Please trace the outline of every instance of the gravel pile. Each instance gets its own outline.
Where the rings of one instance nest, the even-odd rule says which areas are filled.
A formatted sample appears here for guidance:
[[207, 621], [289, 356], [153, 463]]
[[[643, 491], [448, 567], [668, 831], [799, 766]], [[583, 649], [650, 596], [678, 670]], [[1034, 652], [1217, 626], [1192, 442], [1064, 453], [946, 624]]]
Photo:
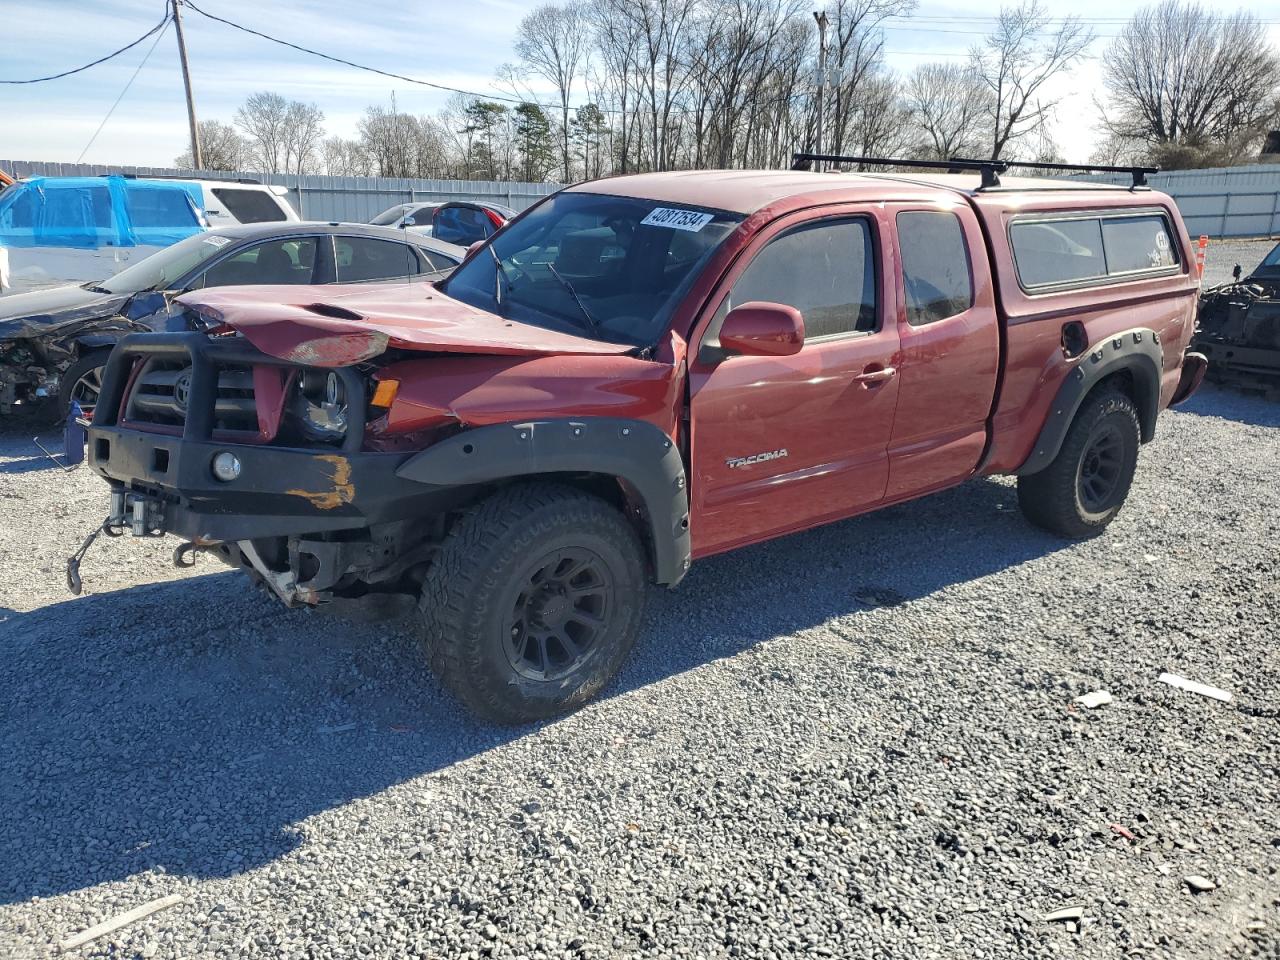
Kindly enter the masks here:
[[[1185, 409], [1162, 417], [1156, 442], [1144, 448], [1130, 503], [1103, 538], [1066, 546], [1022, 522], [1010, 481], [981, 480], [946, 494], [698, 564], [678, 591], [652, 593], [647, 629], [621, 678], [602, 699], [564, 721], [512, 730], [479, 726], [438, 689], [404, 621], [373, 619], [394, 610], [285, 611], [206, 558], [191, 572], [167, 566], [174, 541], [108, 541], [86, 558], [84, 597], [64, 594], [61, 562], [105, 511], [104, 485], [85, 470], [59, 475], [16, 433], [0, 441], [0, 656], [0, 956], [38, 957], [95, 923], [170, 893], [183, 901], [78, 948], [79, 955], [123, 957], [641, 957], [1186, 958], [1280, 956], [1280, 556], [1280, 406], [1206, 387]], [[1232, 692], [1229, 704], [1156, 682], [1167, 671]], [[1074, 700], [1104, 690], [1113, 701], [1089, 710]]]

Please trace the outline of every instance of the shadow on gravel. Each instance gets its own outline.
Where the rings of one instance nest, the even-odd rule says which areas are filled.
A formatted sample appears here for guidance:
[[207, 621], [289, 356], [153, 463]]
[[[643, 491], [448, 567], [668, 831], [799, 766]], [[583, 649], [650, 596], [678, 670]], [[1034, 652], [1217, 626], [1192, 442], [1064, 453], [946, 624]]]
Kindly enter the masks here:
[[[63, 893], [151, 870], [213, 878], [268, 864], [300, 844], [301, 820], [485, 752], [533, 730], [488, 728], [462, 712], [432, 679], [406, 622], [374, 625], [306, 611], [288, 611], [248, 589], [239, 574], [225, 572], [76, 599], [0, 619], [0, 757], [0, 903]], [[676, 592], [653, 591], [646, 627], [635, 654], [605, 697], [639, 688], [770, 639], [842, 617], [841, 633], [875, 643], [866, 610], [901, 603], [1049, 554], [1063, 545], [1022, 522], [1011, 486], [985, 480], [908, 505], [701, 562]]]
[[0, 463], [0, 474], [20, 474], [43, 470], [57, 471], [61, 469], [59, 465], [46, 456], [42, 454], [38, 456], [7, 460]]
[[1179, 412], [1191, 413], [1200, 416], [1220, 418], [1256, 426], [1271, 427], [1280, 427], [1280, 402], [1272, 401], [1259, 396], [1241, 392], [1213, 384], [1206, 383], [1187, 401], [1175, 409]]

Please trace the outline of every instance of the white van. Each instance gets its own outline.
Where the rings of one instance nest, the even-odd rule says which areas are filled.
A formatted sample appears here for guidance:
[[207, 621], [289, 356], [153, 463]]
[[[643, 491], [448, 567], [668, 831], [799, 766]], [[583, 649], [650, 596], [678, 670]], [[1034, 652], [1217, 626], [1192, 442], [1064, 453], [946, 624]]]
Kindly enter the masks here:
[[208, 181], [107, 176], [103, 177], [34, 177], [20, 180], [0, 192], [0, 295], [54, 284], [102, 280], [167, 246], [210, 227], [263, 222], [296, 222], [300, 219], [286, 198], [287, 188], [237, 181]]

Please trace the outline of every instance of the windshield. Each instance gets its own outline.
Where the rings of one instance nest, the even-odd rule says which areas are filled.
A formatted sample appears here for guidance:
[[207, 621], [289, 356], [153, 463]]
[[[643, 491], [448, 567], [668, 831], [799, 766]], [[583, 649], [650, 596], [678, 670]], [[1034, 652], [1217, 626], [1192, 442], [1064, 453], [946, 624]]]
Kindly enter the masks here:
[[223, 251], [233, 242], [231, 238], [210, 232], [204, 232], [189, 237], [142, 260], [107, 279], [92, 285], [113, 294], [128, 295], [147, 290], [164, 289], [202, 263]]
[[1280, 245], [1276, 245], [1266, 256], [1255, 270], [1253, 275], [1262, 274], [1273, 274], [1280, 273]]
[[453, 273], [442, 288], [450, 297], [522, 322], [616, 342], [644, 345], [653, 343], [705, 260], [742, 219], [742, 215], [666, 204], [658, 201], [565, 191], [552, 197], [493, 238], [489, 253], [476, 256]]
[[397, 224], [405, 213], [411, 209], [411, 205], [403, 204], [391, 208], [381, 213], [370, 221], [370, 225], [376, 225], [385, 226]]

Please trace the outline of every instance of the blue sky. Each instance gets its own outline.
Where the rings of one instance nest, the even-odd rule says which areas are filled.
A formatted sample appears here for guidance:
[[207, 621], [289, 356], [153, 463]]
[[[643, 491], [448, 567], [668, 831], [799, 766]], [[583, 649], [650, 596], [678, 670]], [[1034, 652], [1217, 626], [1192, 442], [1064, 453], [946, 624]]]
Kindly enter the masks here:
[[[310, 47], [403, 74], [481, 92], [495, 90], [493, 76], [498, 65], [514, 59], [512, 40], [516, 25], [536, 0], [320, 0], [197, 0], [209, 12]], [[371, 103], [389, 104], [393, 92], [402, 111], [435, 113], [449, 95], [325, 62], [245, 34], [189, 11], [184, 15], [198, 114], [203, 119], [231, 120], [237, 106], [250, 94], [263, 88], [316, 104], [325, 112], [327, 132], [351, 137], [361, 112]], [[161, 19], [164, 0], [44, 0], [26, 4], [5, 0], [0, 17], [0, 80], [38, 76], [80, 65], [126, 44]], [[69, 78], [27, 86], [0, 86], [0, 159], [75, 162], [152, 44], [150, 39], [115, 60]], [[187, 126], [173, 28], [163, 36], [112, 117], [84, 156], [85, 162], [167, 165], [186, 148]], [[992, 16], [999, 4], [976, 5], [922, 0], [914, 18], [893, 22], [885, 37], [891, 67], [903, 71], [932, 58], [958, 61], [986, 24], [932, 18]], [[1086, 160], [1091, 148], [1097, 61], [1088, 61], [1053, 92], [1061, 98], [1054, 135], [1070, 159]], [[1131, 0], [1051, 0], [1052, 16], [1125, 17], [1142, 5]], [[1244, 5], [1261, 18], [1280, 21], [1280, 1]], [[1093, 54], [1098, 54], [1119, 25], [1098, 22]], [[1280, 41], [1280, 27], [1271, 27], [1273, 42]]]

